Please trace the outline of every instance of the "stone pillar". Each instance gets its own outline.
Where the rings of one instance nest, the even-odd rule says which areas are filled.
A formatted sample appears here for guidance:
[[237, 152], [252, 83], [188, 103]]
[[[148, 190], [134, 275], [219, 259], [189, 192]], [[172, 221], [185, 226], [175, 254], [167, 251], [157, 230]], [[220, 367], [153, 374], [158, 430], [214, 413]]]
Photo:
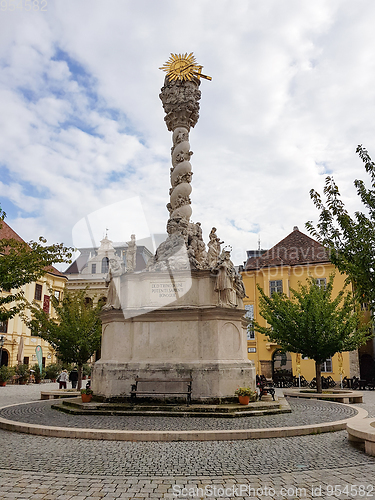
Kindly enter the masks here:
[[[164, 110], [166, 114], [165, 119], [168, 130], [174, 132], [172, 137], [173, 143], [171, 154], [172, 160], [171, 177], [170, 200], [167, 206], [170, 214], [170, 219], [184, 219], [189, 223], [192, 212], [190, 195], [192, 190], [190, 183], [192, 178], [192, 170], [190, 158], [193, 153], [190, 149], [189, 136], [190, 128], [195, 126], [199, 117], [199, 101], [201, 97], [201, 93], [199, 90], [200, 81], [197, 77], [187, 81], [175, 80], [170, 81], [167, 75], [159, 97], [162, 101]], [[174, 225], [176, 231], [179, 227]]]

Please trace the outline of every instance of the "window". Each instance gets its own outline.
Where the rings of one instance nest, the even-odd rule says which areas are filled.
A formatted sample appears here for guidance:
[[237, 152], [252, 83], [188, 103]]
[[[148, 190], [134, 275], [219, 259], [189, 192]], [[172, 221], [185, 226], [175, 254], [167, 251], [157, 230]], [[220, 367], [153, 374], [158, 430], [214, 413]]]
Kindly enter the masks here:
[[282, 280], [273, 280], [269, 282], [270, 291], [270, 295], [271, 297], [273, 293], [282, 293], [283, 291]]
[[96, 274], [96, 264], [92, 264], [91, 267], [91, 274]]
[[102, 260], [102, 267], [101, 272], [104, 274], [108, 273], [109, 269], [109, 261], [108, 257], [104, 257]]
[[253, 321], [254, 323], [254, 305], [247, 304], [246, 306], [245, 304], [245, 311], [246, 309], [245, 317], [248, 321], [247, 330], [247, 340], [251, 340], [255, 339], [255, 335], [254, 326]]
[[50, 308], [50, 296], [48, 295], [44, 295], [43, 300], [43, 311], [47, 314], [49, 314]]
[[29, 365], [29, 357], [24, 357], [23, 360], [23, 364], [28, 365]]
[[42, 300], [42, 285], [38, 284], [36, 284], [35, 287], [35, 292], [34, 299], [40, 301]]
[[85, 305], [89, 307], [92, 307], [93, 306], [93, 302], [92, 298], [88, 297], [85, 297]]
[[60, 299], [60, 291], [56, 290], [54, 290], [54, 296], [57, 300], [59, 303]]
[[102, 307], [106, 304], [107, 300], [107, 298], [103, 296], [101, 296], [98, 301], [98, 302]]
[[0, 321], [0, 333], [7, 333], [7, 329], [8, 321]]
[[248, 353], [256, 353], [256, 348], [254, 347], [248, 347]]
[[317, 278], [316, 280], [315, 278], [316, 285], [320, 288], [326, 289], [326, 278]]
[[332, 372], [332, 358], [330, 357], [331, 358], [327, 358], [321, 365], [321, 372]]

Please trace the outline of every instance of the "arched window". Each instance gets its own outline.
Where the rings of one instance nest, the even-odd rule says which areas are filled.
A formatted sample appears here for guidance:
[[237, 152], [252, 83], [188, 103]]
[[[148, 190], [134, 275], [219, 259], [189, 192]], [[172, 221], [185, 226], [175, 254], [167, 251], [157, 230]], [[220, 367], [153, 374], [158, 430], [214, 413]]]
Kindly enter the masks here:
[[104, 274], [108, 273], [109, 269], [109, 261], [108, 257], [104, 257], [102, 260], [101, 272]]
[[279, 349], [273, 353], [272, 360], [272, 377], [275, 384], [279, 387], [289, 387], [293, 380], [292, 365], [292, 361], [291, 356], [289, 352], [284, 352]]
[[98, 302], [102, 307], [106, 304], [107, 300], [108, 299], [104, 296], [101, 296], [98, 301]]
[[85, 297], [85, 305], [91, 307], [92, 307], [93, 303], [92, 298], [88, 297]]
[[0, 366], [8, 366], [9, 360], [9, 354], [7, 350], [3, 349], [2, 348], [1, 355]]

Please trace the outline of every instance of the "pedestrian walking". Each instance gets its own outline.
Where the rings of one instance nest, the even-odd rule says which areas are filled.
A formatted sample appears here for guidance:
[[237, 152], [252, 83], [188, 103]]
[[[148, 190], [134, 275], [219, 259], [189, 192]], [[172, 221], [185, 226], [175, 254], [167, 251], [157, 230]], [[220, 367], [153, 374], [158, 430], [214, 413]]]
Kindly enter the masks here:
[[76, 388], [77, 387], [78, 377], [78, 371], [76, 367], [74, 367], [70, 373], [69, 376], [69, 381], [70, 381], [72, 385], [72, 389]]
[[60, 374], [57, 380], [59, 383], [59, 389], [65, 388], [63, 389], [66, 389], [67, 388], [68, 374], [66, 369], [60, 373]]

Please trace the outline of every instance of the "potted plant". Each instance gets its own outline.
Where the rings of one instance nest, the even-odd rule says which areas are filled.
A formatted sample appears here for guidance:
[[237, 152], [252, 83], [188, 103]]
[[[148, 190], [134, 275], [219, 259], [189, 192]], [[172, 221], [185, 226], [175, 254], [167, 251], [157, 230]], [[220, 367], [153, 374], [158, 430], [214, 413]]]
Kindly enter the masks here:
[[92, 396], [93, 396], [93, 392], [92, 389], [88, 388], [86, 389], [81, 389], [81, 398], [83, 403], [91, 402]]
[[18, 383], [22, 385], [25, 385], [28, 379], [30, 374], [28, 365], [24, 364], [19, 364], [21, 365], [17, 365], [15, 369], [15, 372], [18, 378]]
[[235, 392], [239, 399], [239, 403], [243, 405], [248, 405], [250, 401], [250, 398], [253, 402], [254, 401], [256, 397], [256, 391], [254, 391], [249, 387], [239, 387]]
[[0, 367], [0, 386], [6, 386], [7, 381], [10, 380], [14, 373], [14, 369], [10, 367], [4, 365]]

